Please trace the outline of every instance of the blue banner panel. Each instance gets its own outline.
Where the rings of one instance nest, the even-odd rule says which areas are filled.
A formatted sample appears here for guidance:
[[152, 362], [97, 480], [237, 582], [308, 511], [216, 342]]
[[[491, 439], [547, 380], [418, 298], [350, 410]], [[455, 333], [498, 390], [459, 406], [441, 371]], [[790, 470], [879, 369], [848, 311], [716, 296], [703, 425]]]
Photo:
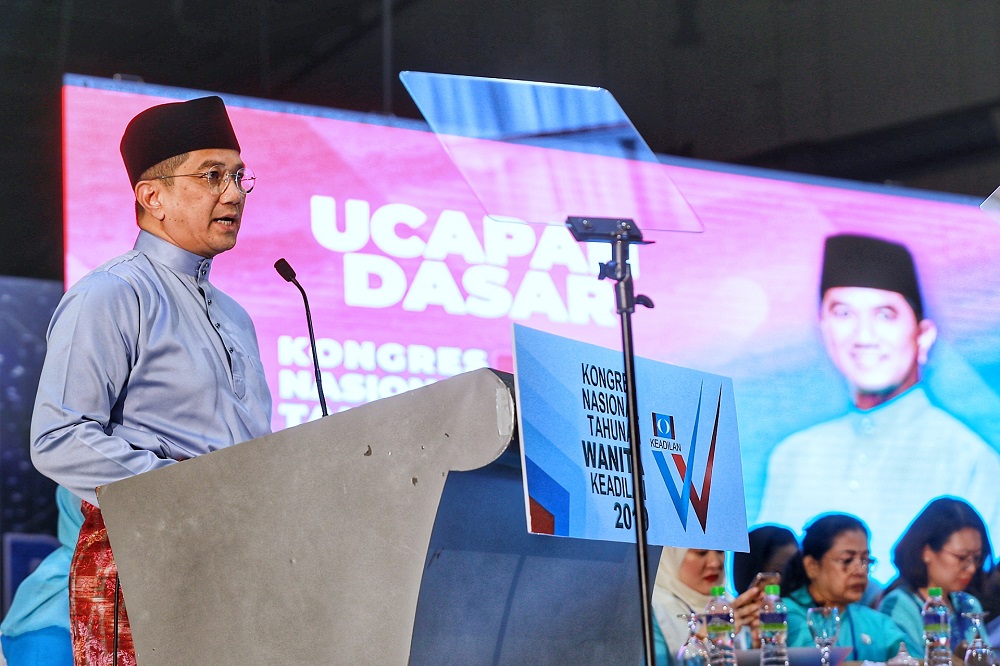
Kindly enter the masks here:
[[[623, 358], [622, 353], [514, 324], [515, 377], [528, 526], [533, 533], [612, 541], [634, 541], [634, 493]], [[748, 549], [745, 499], [733, 387], [731, 379], [637, 357], [636, 382], [641, 454], [650, 544], [743, 551]]]

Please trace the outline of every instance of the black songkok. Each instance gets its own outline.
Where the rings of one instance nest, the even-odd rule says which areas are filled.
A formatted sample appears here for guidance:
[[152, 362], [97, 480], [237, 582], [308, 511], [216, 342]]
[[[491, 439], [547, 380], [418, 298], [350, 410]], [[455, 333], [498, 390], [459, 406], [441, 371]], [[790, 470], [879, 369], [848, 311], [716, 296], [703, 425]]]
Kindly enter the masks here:
[[240, 147], [222, 99], [216, 95], [183, 102], [168, 103], [152, 107], [141, 112], [130, 121], [122, 137], [120, 149], [133, 188], [147, 169], [169, 158], [196, 150], [207, 149], [231, 149], [240, 152]]
[[820, 298], [829, 289], [835, 287], [862, 287], [886, 290], [901, 294], [911, 307], [918, 321], [923, 320], [923, 306], [913, 257], [905, 246], [881, 239], [862, 235], [842, 234], [826, 238], [820, 290]]

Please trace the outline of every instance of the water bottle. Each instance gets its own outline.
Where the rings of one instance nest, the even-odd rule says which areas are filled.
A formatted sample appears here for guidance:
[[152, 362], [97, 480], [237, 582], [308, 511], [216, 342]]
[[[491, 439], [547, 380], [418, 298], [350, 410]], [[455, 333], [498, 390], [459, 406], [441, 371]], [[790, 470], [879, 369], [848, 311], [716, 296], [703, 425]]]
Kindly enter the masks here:
[[723, 586], [716, 586], [711, 589], [711, 597], [705, 609], [705, 617], [707, 634], [710, 653], [710, 662], [712, 666], [735, 666], [736, 662], [734, 645], [735, 637], [735, 623], [733, 611], [725, 595], [725, 590]]
[[761, 643], [760, 662], [761, 666], [788, 666], [787, 639], [788, 626], [787, 621], [787, 608], [780, 595], [780, 585], [766, 585], [760, 612], [760, 637]]
[[923, 606], [922, 614], [925, 651], [924, 662], [925, 666], [951, 666], [950, 629], [949, 610], [942, 596], [942, 589], [938, 587], [928, 588], [928, 597]]

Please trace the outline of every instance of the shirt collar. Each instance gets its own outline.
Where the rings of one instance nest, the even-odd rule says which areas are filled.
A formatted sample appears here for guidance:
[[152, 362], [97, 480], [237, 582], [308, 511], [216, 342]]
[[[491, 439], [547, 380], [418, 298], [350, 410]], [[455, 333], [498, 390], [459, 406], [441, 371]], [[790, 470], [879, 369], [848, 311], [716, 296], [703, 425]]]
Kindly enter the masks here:
[[787, 596], [804, 607], [811, 607], [815, 606], [815, 602], [812, 598], [808, 590], [808, 585], [800, 587], [800, 588], [791, 592]]
[[[816, 607], [818, 604], [812, 597], [808, 589], [808, 584], [786, 595], [791, 599], [802, 606], [806, 608]], [[851, 606], [860, 602], [856, 602], [843, 606], [839, 606], [842, 616], [848, 612]]]
[[200, 280], [205, 280], [209, 278], [212, 260], [187, 251], [144, 230], [140, 230], [134, 246], [135, 250], [141, 252], [153, 260], [177, 272], [194, 277]]
[[926, 412], [930, 405], [930, 401], [921, 383], [917, 383], [906, 391], [882, 404], [867, 410], [851, 409], [849, 417], [855, 428], [862, 432], [871, 433], [897, 428], [902, 424], [910, 423]]

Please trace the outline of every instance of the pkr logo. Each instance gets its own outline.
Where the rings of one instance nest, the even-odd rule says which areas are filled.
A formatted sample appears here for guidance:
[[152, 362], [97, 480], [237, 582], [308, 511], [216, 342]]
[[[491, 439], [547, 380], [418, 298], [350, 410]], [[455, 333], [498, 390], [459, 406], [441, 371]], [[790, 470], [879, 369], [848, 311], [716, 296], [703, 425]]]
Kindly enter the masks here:
[[[693, 481], [693, 470], [698, 441], [699, 426], [702, 416], [702, 404], [704, 396], [704, 382], [702, 384], [695, 415], [694, 426], [686, 459], [679, 453], [670, 454], [674, 468], [682, 480], [680, 490], [676, 487], [666, 453], [659, 449], [653, 449], [652, 453], [683, 527], [687, 530], [688, 506], [693, 508], [703, 531], [707, 530], [707, 518], [714, 462], [721, 410], [722, 386], [719, 390], [709, 451], [700, 491], [695, 489]], [[661, 434], [661, 428], [669, 428], [670, 438], [676, 440], [673, 418], [669, 416], [653, 413], [654, 431], [658, 438], [669, 437]]]
[[673, 416], [654, 412], [652, 415], [654, 437], [665, 439], [674, 439], [674, 420]]

